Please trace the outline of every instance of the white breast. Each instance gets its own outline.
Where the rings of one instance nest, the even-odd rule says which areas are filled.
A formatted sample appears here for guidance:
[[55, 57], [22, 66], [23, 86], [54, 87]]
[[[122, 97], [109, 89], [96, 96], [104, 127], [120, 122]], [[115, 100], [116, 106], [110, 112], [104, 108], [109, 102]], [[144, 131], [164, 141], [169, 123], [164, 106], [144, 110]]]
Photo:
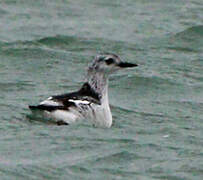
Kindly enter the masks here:
[[101, 104], [103, 105], [92, 105], [92, 111], [93, 111], [91, 116], [91, 120], [94, 125], [98, 127], [107, 127], [107, 128], [111, 127], [112, 123], [112, 116], [109, 105], [107, 105]]

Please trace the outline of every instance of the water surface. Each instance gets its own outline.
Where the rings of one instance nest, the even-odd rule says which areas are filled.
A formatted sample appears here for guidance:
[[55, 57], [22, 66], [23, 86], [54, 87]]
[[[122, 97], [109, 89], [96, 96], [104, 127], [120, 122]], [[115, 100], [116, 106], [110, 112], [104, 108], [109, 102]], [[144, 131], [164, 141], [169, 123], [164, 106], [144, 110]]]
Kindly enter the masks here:
[[[183, 1], [156, 0], [152, 2], [139, 0], [115, 1], [69, 1], [63, 0], [57, 1], [27, 1], [23, 0], [17, 1], [1, 1], [0, 12], [0, 131], [0, 174], [2, 180], [11, 179], [104, 179], [181, 180], [201, 180], [203, 176], [203, 112], [203, 16], [202, 12], [203, 4], [201, 0]], [[57, 126], [50, 123], [27, 119], [30, 112], [27, 104], [35, 104], [51, 95], [73, 91], [80, 87], [84, 81], [85, 69], [96, 54], [103, 51], [114, 52], [127, 61], [139, 64], [136, 70], [122, 71], [110, 77], [109, 91], [110, 101], [114, 123], [111, 129], [95, 128], [87, 121], [69, 126]]]

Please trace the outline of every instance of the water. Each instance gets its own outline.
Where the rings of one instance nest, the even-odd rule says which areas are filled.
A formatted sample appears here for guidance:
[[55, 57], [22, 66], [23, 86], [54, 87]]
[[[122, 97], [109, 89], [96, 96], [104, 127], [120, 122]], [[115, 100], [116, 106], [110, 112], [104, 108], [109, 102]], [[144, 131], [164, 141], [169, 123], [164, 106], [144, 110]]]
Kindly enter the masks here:
[[[203, 4], [201, 0], [184, 1], [158, 0], [152, 2], [138, 0], [114, 1], [100, 0], [92, 1], [68, 1], [64, 0], [56, 1], [41, 0], [37, 1], [32, 0], [28, 1], [22, 0], [16, 1], [1, 1], [0, 12], [0, 130], [0, 179], [101, 179], [184, 180], [203, 180], [203, 111]], [[84, 79], [85, 69], [87, 65], [97, 53], [102, 51], [114, 52], [126, 60], [140, 65], [134, 70], [122, 71], [110, 77], [110, 101], [114, 123], [111, 129], [94, 128], [88, 121], [68, 126], [57, 126], [47, 122], [31, 120], [26, 117], [31, 113], [28, 109], [28, 104], [35, 104], [51, 95], [72, 91], [80, 87]]]

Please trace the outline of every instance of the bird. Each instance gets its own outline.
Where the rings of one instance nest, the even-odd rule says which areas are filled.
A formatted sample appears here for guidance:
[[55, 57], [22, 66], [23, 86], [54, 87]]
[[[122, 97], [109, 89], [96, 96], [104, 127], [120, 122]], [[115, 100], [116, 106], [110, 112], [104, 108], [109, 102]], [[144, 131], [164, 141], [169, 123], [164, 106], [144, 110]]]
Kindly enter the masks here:
[[86, 80], [78, 91], [73, 92], [60, 95], [56, 95], [52, 96], [36, 105], [29, 105], [29, 109], [34, 113], [42, 113], [45, 118], [47, 117], [53, 119], [57, 125], [68, 125], [73, 123], [81, 119], [90, 119], [93, 126], [98, 127], [110, 128], [112, 125], [112, 114], [110, 108], [108, 94], [108, 79], [111, 74], [121, 69], [132, 68], [138, 66], [137, 64], [122, 61], [120, 57], [113, 53], [102, 53], [97, 55], [89, 65], [87, 69], [87, 75]]

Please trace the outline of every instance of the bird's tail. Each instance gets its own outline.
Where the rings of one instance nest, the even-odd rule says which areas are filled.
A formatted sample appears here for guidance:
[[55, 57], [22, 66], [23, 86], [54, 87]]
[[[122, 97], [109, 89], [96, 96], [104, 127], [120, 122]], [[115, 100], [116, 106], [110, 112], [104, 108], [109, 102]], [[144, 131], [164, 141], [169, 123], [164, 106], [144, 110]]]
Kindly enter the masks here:
[[30, 106], [28, 106], [30, 110], [43, 110], [38, 106], [40, 105], [36, 106], [28, 105]]
[[35, 110], [48, 111], [50, 112], [58, 109], [63, 109], [63, 106], [59, 106], [45, 105], [44, 105], [30, 106], [32, 105], [29, 106], [30, 110], [35, 111]]

